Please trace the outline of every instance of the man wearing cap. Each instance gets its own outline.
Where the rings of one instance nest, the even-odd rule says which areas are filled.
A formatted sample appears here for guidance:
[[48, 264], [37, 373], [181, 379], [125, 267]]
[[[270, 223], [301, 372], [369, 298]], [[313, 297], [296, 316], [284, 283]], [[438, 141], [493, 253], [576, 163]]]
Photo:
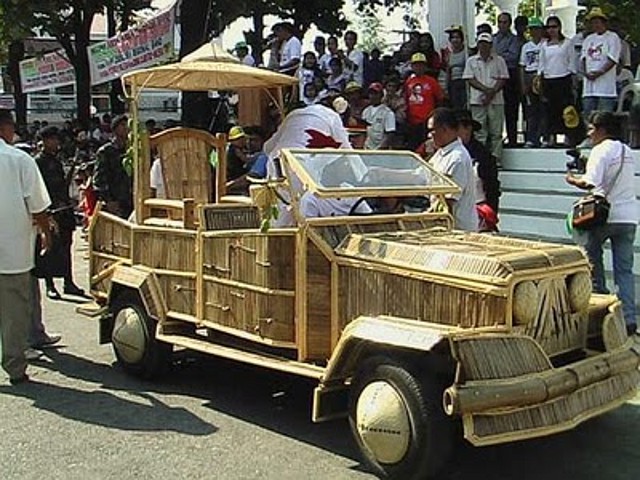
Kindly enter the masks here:
[[302, 57], [302, 45], [300, 41], [294, 34], [293, 25], [287, 22], [282, 22], [274, 26], [273, 30], [280, 44], [279, 55], [278, 71], [285, 74], [294, 75]]
[[478, 140], [487, 145], [495, 157], [500, 161], [502, 154], [502, 135], [504, 124], [504, 99], [502, 90], [509, 77], [509, 73], [504, 59], [492, 51], [493, 37], [488, 33], [481, 33], [477, 39], [478, 53], [467, 60], [463, 77], [467, 80], [470, 87], [470, 109], [474, 118], [482, 127], [478, 134]]
[[506, 80], [503, 89], [504, 100], [503, 104], [506, 126], [508, 142], [511, 147], [515, 146], [517, 142], [517, 131], [518, 113], [520, 101], [520, 92], [518, 78], [518, 65], [520, 57], [520, 52], [522, 44], [520, 39], [511, 32], [512, 18], [508, 12], [503, 12], [497, 17], [498, 27], [498, 31], [494, 36], [494, 41], [493, 46], [495, 54], [503, 58], [506, 64], [509, 76]]
[[534, 80], [538, 74], [540, 64], [541, 50], [544, 31], [544, 25], [539, 18], [535, 17], [528, 20], [528, 27], [531, 40], [524, 44], [522, 48], [519, 62], [520, 66], [519, 78], [520, 82], [520, 87], [525, 99], [525, 117], [526, 123], [525, 148], [539, 147], [541, 138], [545, 132], [543, 129], [543, 121], [546, 116], [544, 109], [544, 105], [540, 96], [539, 85], [534, 83]]
[[407, 108], [407, 149], [414, 151], [426, 139], [426, 124], [427, 120], [433, 111], [444, 99], [444, 93], [438, 81], [431, 76], [427, 74], [427, 61], [426, 56], [422, 53], [418, 52], [411, 55], [411, 67], [413, 74], [405, 81], [404, 90]]
[[243, 41], [239, 41], [241, 42], [237, 42], [234, 49], [237, 56], [243, 64], [250, 66], [255, 66], [256, 64], [255, 60], [252, 55], [249, 54], [249, 49], [247, 43]]
[[46, 251], [50, 242], [49, 217], [47, 210], [51, 202], [44, 181], [34, 160], [26, 153], [10, 145], [15, 135], [15, 124], [11, 112], [0, 109], [0, 223], [1, 227], [0, 232], [0, 338], [2, 354], [2, 367], [8, 374], [11, 385], [15, 385], [27, 382], [28, 377], [26, 373], [27, 361], [25, 356], [32, 317], [32, 278], [31, 271], [34, 267], [35, 223], [39, 228], [43, 236], [42, 246]]
[[620, 60], [621, 44], [619, 36], [607, 28], [607, 17], [600, 8], [594, 7], [585, 18], [590, 24], [592, 33], [585, 38], [582, 48], [581, 61], [584, 73], [583, 88], [583, 114], [585, 118], [589, 117], [591, 112], [596, 110], [605, 111], [614, 111], [617, 103], [616, 78], [616, 66]]
[[370, 105], [365, 108], [362, 115], [363, 120], [367, 126], [367, 133], [364, 145], [364, 148], [370, 150], [377, 150], [388, 149], [391, 143], [392, 137], [396, 130], [395, 115], [393, 111], [386, 105], [382, 103], [384, 95], [384, 88], [381, 83], [375, 82], [368, 87], [369, 99]]
[[132, 178], [125, 168], [125, 157], [127, 146], [129, 129], [128, 124], [128, 118], [124, 115], [119, 115], [113, 119], [111, 127], [113, 134], [112, 140], [101, 147], [96, 153], [96, 162], [93, 179], [93, 186], [98, 199], [105, 203], [105, 210], [123, 218], [128, 218], [133, 209], [132, 186]]
[[69, 196], [69, 184], [65, 174], [60, 156], [60, 133], [58, 128], [54, 126], [47, 126], [39, 132], [43, 143], [42, 151], [34, 158], [37, 164], [44, 180], [52, 203], [51, 208], [51, 214], [58, 228], [49, 252], [44, 256], [36, 258], [36, 273], [38, 277], [45, 279], [47, 297], [54, 299], [60, 299], [61, 297], [54, 284], [55, 277], [64, 279], [64, 293], [74, 295], [83, 295], [84, 291], [74, 284], [72, 270], [72, 247], [73, 235], [76, 225], [72, 202]]

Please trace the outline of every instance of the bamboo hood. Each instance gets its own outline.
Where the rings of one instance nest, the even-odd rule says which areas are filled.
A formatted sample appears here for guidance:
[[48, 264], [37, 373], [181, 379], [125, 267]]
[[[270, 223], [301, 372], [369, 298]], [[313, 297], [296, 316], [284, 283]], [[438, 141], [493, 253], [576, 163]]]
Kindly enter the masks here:
[[514, 274], [540, 269], [547, 270], [554, 267], [583, 268], [588, 267], [588, 263], [582, 251], [578, 247], [523, 240], [484, 234], [427, 230], [420, 231], [389, 233], [351, 234], [344, 239], [335, 251], [340, 255], [361, 260], [365, 260], [390, 266], [433, 274], [501, 285], [506, 284]]

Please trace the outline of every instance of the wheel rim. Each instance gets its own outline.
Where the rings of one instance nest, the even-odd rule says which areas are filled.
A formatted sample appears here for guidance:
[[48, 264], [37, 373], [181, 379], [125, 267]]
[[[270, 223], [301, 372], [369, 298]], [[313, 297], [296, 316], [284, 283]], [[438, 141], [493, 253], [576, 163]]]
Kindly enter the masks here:
[[112, 338], [113, 345], [122, 359], [126, 362], [132, 364], [140, 362], [143, 358], [146, 346], [146, 338], [144, 320], [138, 311], [131, 307], [127, 307], [120, 310], [115, 317]]
[[357, 400], [356, 409], [356, 425], [358, 434], [366, 448], [372, 453], [378, 462], [386, 464], [392, 464], [397, 463], [403, 459], [409, 448], [411, 433], [409, 413], [404, 401], [398, 391], [390, 383], [380, 380], [368, 384], [361, 392]]

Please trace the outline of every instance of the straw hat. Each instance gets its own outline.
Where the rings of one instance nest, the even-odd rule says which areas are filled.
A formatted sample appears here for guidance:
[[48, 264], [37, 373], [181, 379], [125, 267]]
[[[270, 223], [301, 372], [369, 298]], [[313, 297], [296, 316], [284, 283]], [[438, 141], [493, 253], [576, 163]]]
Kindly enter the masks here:
[[234, 126], [229, 130], [228, 135], [228, 140], [231, 141], [241, 138], [245, 136], [245, 133], [242, 127], [238, 126]]
[[585, 20], [589, 21], [593, 19], [598, 18], [602, 19], [606, 21], [608, 18], [607, 16], [600, 7], [593, 7], [586, 16]]
[[567, 128], [573, 129], [579, 126], [580, 120], [580, 116], [575, 107], [571, 105], [566, 107], [563, 111], [563, 119], [564, 123]]
[[344, 91], [344, 93], [350, 93], [361, 90], [362, 86], [357, 82], [355, 81], [351, 81], [346, 84]]

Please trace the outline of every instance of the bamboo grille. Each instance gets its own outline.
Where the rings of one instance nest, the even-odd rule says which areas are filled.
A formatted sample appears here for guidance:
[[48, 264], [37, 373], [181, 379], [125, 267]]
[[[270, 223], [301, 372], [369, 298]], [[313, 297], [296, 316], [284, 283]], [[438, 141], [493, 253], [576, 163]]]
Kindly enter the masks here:
[[99, 252], [123, 258], [130, 258], [131, 252], [131, 228], [129, 224], [118, 218], [100, 213], [92, 225], [91, 238], [91, 250], [95, 252]]
[[478, 438], [482, 442], [493, 443], [501, 441], [500, 437], [507, 436], [522, 438], [538, 436], [542, 435], [544, 431], [548, 434], [575, 424], [604, 410], [609, 410], [634, 394], [640, 379], [640, 374], [637, 370], [623, 373], [580, 389], [572, 394], [536, 406], [497, 412], [485, 415], [474, 415], [465, 420], [465, 427], [471, 426], [472, 432], [464, 432]]
[[195, 260], [196, 232], [183, 231], [168, 229], [146, 228], [137, 227], [134, 231], [134, 241], [135, 247], [133, 257], [133, 263], [143, 265], [155, 269], [171, 271], [195, 273]]
[[491, 326], [505, 323], [506, 298], [491, 295], [386, 272], [346, 266], [340, 268], [339, 282], [340, 288], [339, 309], [342, 328], [349, 321], [361, 315], [388, 315], [467, 328]]
[[587, 333], [589, 324], [587, 311], [575, 313], [571, 312], [566, 283], [564, 277], [544, 278], [537, 282], [540, 295], [540, 299], [535, 320], [524, 328], [524, 333], [536, 339], [547, 354], [551, 356], [583, 347], [586, 343]]

